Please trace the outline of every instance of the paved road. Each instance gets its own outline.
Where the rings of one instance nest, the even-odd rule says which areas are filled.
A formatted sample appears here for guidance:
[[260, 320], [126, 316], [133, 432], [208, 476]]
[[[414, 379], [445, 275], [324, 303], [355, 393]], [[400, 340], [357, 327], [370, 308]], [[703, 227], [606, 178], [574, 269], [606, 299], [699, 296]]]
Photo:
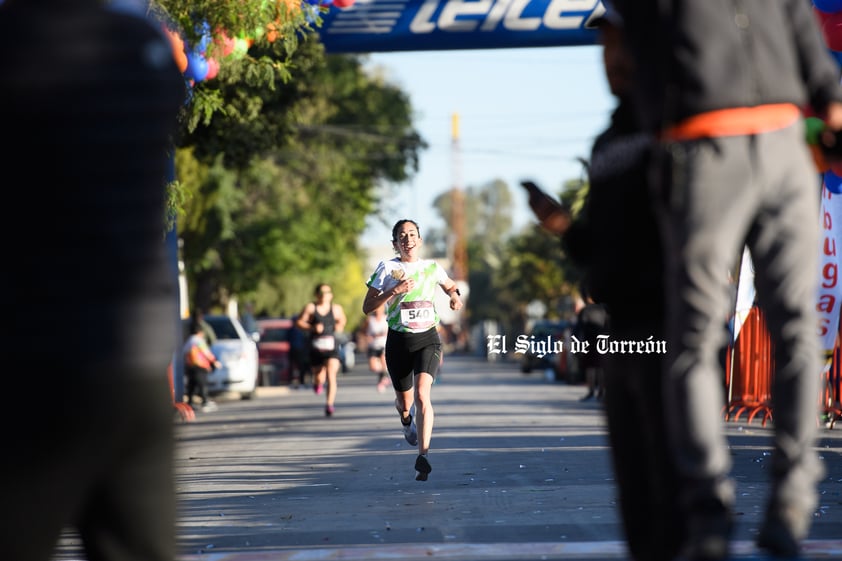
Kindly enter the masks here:
[[[443, 375], [432, 391], [437, 419], [430, 457], [433, 470], [427, 482], [414, 481], [415, 450], [403, 440], [390, 394], [376, 393], [375, 379], [361, 360], [353, 371], [341, 375], [335, 417], [325, 418], [323, 397], [305, 389], [265, 388], [254, 401], [221, 400], [219, 410], [178, 426], [177, 488], [180, 500], [179, 541], [182, 561], [266, 561], [379, 560], [514, 561], [521, 560], [626, 559], [614, 496], [614, 486], [603, 420], [597, 403], [580, 403], [585, 388], [545, 380], [542, 373], [521, 374], [515, 363], [488, 363], [476, 357], [447, 357]], [[768, 428], [744, 420], [727, 423], [738, 484], [738, 524], [734, 551], [738, 558], [757, 559], [751, 540], [760, 524], [769, 465]], [[822, 485], [822, 501], [808, 545], [811, 559], [842, 557], [842, 430], [822, 430], [820, 446], [829, 473]], [[68, 536], [55, 561], [73, 560], [78, 541]]]

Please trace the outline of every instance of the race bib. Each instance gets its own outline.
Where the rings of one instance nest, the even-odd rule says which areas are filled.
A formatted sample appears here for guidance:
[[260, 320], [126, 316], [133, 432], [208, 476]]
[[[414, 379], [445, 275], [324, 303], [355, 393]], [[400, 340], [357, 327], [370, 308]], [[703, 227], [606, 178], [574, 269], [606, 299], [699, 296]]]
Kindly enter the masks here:
[[424, 329], [434, 326], [435, 313], [432, 301], [413, 301], [411, 302], [401, 302], [400, 316], [402, 324], [411, 329]]
[[318, 335], [313, 338], [312, 343], [313, 348], [317, 350], [322, 352], [326, 352], [333, 351], [335, 347], [335, 339], [333, 335]]
[[387, 340], [387, 336], [376, 336], [373, 340], [370, 347], [377, 349], [384, 349], [386, 345]]

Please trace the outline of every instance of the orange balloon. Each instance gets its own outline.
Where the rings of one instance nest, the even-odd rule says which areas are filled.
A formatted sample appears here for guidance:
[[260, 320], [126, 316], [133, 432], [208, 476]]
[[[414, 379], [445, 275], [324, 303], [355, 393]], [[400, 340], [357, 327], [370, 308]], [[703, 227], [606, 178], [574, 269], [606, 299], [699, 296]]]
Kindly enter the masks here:
[[266, 25], [266, 38], [269, 43], [272, 43], [277, 40], [279, 36], [279, 32], [278, 28], [274, 22], [271, 22]]
[[174, 58], [178, 68], [181, 72], [185, 72], [187, 68], [188, 64], [188, 59], [187, 54], [183, 51], [174, 53]]
[[183, 72], [187, 69], [187, 56], [184, 50], [184, 42], [178, 33], [178, 32], [165, 27], [164, 30], [170, 42], [174, 59], [180, 71]]

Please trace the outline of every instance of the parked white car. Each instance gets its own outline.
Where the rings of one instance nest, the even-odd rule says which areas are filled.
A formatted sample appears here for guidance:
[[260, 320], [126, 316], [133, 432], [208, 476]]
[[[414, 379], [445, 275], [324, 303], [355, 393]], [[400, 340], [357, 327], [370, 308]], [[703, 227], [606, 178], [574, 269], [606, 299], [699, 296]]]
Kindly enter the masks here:
[[227, 392], [239, 393], [242, 399], [252, 399], [255, 395], [258, 383], [259, 365], [257, 343], [237, 319], [226, 315], [205, 315], [204, 319], [213, 329], [216, 335], [216, 342], [210, 347], [223, 366], [210, 373], [208, 379], [208, 389], [210, 394], [217, 394]]

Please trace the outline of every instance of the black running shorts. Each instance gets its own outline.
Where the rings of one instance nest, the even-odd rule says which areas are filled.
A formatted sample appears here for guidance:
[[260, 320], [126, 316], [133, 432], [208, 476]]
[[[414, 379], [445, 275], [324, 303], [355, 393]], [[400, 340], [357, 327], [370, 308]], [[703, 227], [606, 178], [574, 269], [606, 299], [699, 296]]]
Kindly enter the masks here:
[[407, 391], [413, 387], [412, 375], [426, 372], [435, 378], [442, 360], [442, 345], [437, 331], [434, 327], [424, 333], [406, 333], [389, 330], [386, 346], [386, 364], [395, 389], [403, 392]]

